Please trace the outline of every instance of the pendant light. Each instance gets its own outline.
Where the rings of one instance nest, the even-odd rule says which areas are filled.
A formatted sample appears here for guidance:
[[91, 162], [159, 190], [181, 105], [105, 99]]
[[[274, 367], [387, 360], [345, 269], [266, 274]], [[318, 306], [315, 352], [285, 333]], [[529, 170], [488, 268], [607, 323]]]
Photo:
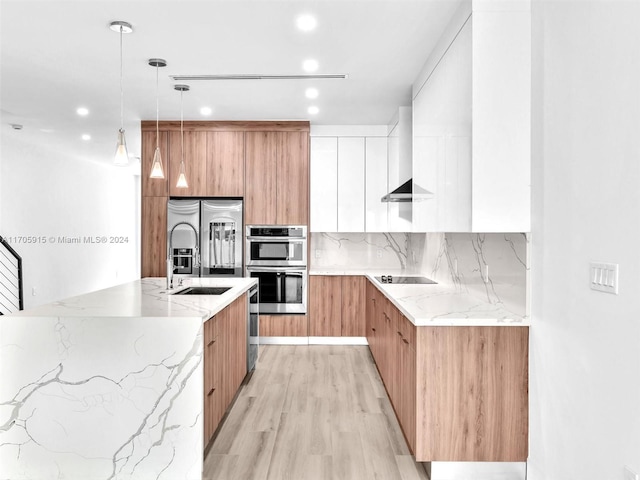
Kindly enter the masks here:
[[184, 160], [184, 140], [183, 117], [183, 94], [185, 91], [189, 91], [190, 87], [187, 85], [183, 85], [179, 84], [174, 86], [175, 90], [180, 91], [181, 95], [181, 122], [180, 126], [181, 138], [181, 160], [179, 174], [176, 186], [178, 188], [188, 188], [188, 183], [186, 178]]
[[133, 28], [128, 22], [120, 21], [113, 21], [110, 25], [110, 29], [120, 34], [120, 97], [121, 117], [120, 128], [118, 132], [117, 146], [114, 161], [115, 165], [126, 165], [128, 162], [128, 154], [126, 145], [125, 132], [123, 126], [123, 113], [124, 109], [123, 96], [122, 76], [123, 68], [122, 41], [122, 37], [124, 33], [133, 33]]
[[164, 174], [160, 149], [159, 146], [159, 68], [167, 66], [167, 62], [163, 59], [153, 58], [148, 60], [150, 66], [156, 67], [156, 148], [154, 154], [150, 177], [150, 178], [165, 179]]

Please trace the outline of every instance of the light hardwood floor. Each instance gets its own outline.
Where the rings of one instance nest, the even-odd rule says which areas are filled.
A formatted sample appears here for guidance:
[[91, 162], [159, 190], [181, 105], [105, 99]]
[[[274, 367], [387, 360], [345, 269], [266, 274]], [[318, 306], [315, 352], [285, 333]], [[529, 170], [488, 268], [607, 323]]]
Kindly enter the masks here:
[[243, 480], [256, 479], [279, 480], [357, 480], [362, 479], [407, 480], [428, 479], [422, 465], [415, 462], [409, 452], [368, 348], [364, 346], [262, 346], [255, 372], [248, 383], [243, 386], [204, 462], [204, 480]]

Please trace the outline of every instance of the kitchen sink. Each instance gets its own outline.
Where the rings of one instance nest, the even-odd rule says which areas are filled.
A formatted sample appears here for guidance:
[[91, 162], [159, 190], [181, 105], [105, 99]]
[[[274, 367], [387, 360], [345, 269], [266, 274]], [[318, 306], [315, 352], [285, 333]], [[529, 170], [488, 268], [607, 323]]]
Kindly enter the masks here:
[[384, 275], [382, 276], [375, 277], [380, 283], [399, 284], [435, 284], [438, 283], [426, 277], [420, 276], [400, 276]]
[[172, 293], [175, 295], [220, 295], [226, 292], [233, 287], [217, 287], [195, 286], [192, 287], [188, 287], [182, 290]]

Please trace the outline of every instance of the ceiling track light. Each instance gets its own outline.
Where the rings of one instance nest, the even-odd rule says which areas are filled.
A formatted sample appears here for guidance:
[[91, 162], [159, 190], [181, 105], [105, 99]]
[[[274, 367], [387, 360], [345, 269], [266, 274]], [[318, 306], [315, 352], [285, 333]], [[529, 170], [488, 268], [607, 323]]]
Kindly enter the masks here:
[[110, 29], [120, 34], [120, 105], [121, 115], [120, 128], [118, 132], [116, 151], [114, 159], [114, 163], [117, 165], [128, 165], [128, 153], [126, 145], [125, 132], [123, 126], [124, 105], [123, 84], [123, 57], [122, 38], [124, 33], [133, 33], [133, 28], [128, 22], [120, 21], [114, 21], [110, 23]]
[[218, 75], [169, 75], [175, 81], [215, 80], [298, 80], [321, 79], [344, 79], [348, 78], [348, 74], [287, 74], [275, 75], [253, 74], [222, 74]]
[[178, 179], [176, 184], [176, 188], [188, 188], [188, 183], [186, 177], [185, 167], [184, 162], [184, 140], [183, 117], [183, 94], [185, 91], [189, 91], [190, 87], [187, 85], [178, 84], [173, 86], [175, 90], [180, 91], [181, 97], [181, 121], [180, 125], [181, 141], [181, 160], [179, 174]]
[[165, 179], [163, 168], [161, 153], [159, 145], [159, 68], [167, 66], [167, 62], [163, 59], [153, 58], [148, 60], [149, 65], [156, 68], [156, 148], [154, 154], [150, 176], [153, 179]]

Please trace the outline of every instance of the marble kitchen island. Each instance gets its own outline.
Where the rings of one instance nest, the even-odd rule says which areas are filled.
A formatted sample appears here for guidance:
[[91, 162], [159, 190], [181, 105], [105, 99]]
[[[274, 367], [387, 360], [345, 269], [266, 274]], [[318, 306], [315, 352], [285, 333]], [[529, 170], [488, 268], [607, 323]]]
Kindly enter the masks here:
[[203, 323], [229, 305], [258, 281], [246, 278], [198, 279], [197, 285], [233, 287], [222, 295], [167, 295], [165, 278], [146, 278], [0, 318], [0, 479], [83, 479], [201, 479], [203, 452]]

